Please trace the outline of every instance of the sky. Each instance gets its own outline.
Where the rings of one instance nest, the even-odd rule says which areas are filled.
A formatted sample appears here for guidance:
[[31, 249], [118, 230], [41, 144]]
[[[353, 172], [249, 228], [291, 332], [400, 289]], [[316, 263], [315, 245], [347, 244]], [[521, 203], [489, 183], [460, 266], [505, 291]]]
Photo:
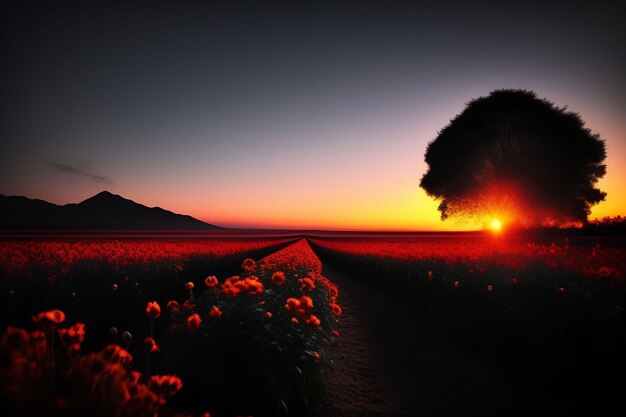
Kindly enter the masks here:
[[591, 218], [626, 213], [626, 98], [625, 15], [618, 2], [537, 3], [521, 2], [402, 2], [398, 1], [324, 2], [180, 2], [155, 0], [126, 4], [122, 2], [17, 2], [2, 6], [2, 54], [0, 148], [0, 194], [28, 196], [60, 204], [79, 202], [105, 189], [149, 206], [158, 206], [222, 226], [354, 230], [468, 230], [478, 225], [440, 219], [436, 203], [418, 185], [425, 171], [424, 154], [427, 144], [471, 100], [503, 87], [533, 90], [539, 96], [579, 113], [588, 127], [606, 141], [608, 173], [598, 186], [609, 194], [605, 201], [594, 207]]

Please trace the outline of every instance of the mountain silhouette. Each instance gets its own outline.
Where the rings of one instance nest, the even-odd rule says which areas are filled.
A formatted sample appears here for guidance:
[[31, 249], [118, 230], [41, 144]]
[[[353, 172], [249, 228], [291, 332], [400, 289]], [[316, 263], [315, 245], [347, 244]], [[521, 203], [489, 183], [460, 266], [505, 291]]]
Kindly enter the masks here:
[[32, 199], [20, 196], [8, 196], [0, 195], [0, 229], [64, 229], [95, 230], [206, 230], [219, 229], [219, 227], [198, 220], [190, 216], [177, 214], [158, 207], [151, 208], [107, 191], [104, 191], [77, 204], [56, 205], [42, 200]]

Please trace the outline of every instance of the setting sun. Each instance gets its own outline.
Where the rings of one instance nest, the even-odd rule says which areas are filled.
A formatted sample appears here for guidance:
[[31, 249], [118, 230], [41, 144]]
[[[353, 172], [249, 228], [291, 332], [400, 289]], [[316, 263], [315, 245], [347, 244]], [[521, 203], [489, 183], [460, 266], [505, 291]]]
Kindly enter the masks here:
[[501, 220], [495, 219], [490, 224], [492, 230], [496, 232], [497, 232], [501, 231], [502, 225], [500, 221]]

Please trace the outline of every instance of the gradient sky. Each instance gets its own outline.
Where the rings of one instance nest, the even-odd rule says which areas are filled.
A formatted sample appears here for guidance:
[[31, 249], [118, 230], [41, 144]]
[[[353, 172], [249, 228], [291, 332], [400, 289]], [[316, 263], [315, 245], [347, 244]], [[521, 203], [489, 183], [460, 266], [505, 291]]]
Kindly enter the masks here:
[[436, 204], [417, 185], [426, 168], [423, 157], [427, 143], [471, 100], [498, 88], [524, 88], [580, 114], [588, 127], [606, 140], [608, 173], [599, 185], [609, 197], [594, 209], [591, 217], [623, 214], [626, 201], [626, 61], [624, 45], [626, 16], [619, 3], [573, 1], [563, 5], [520, 2], [473, 2], [464, 6], [439, 1], [426, 5], [398, 1], [310, 3], [227, 2], [229, 6], [209, 6], [198, 2], [146, 1], [143, 6], [106, 6], [57, 4], [20, 2], [20, 6], [2, 6], [2, 113], [0, 153], [0, 194], [39, 198], [60, 204], [80, 201], [105, 189], [147, 205], [161, 207], [224, 226], [348, 229], [433, 230], [467, 229], [477, 226], [439, 220]]

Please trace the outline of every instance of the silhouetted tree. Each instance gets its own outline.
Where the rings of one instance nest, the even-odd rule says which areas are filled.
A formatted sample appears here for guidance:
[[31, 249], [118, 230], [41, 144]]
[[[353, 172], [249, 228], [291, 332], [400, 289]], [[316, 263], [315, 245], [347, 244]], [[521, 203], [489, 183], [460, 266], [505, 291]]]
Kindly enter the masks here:
[[560, 225], [585, 222], [592, 206], [605, 199], [606, 194], [594, 186], [606, 174], [606, 165], [602, 164], [606, 156], [604, 141], [586, 127], [578, 114], [556, 107], [552, 102], [537, 98], [534, 92], [522, 90], [495, 90], [487, 96], [470, 101], [464, 110], [449, 123], [427, 147], [425, 160], [429, 167], [419, 183], [428, 195], [440, 201], [439, 209], [443, 220], [451, 216], [490, 218], [502, 218], [528, 226], [543, 225]]

